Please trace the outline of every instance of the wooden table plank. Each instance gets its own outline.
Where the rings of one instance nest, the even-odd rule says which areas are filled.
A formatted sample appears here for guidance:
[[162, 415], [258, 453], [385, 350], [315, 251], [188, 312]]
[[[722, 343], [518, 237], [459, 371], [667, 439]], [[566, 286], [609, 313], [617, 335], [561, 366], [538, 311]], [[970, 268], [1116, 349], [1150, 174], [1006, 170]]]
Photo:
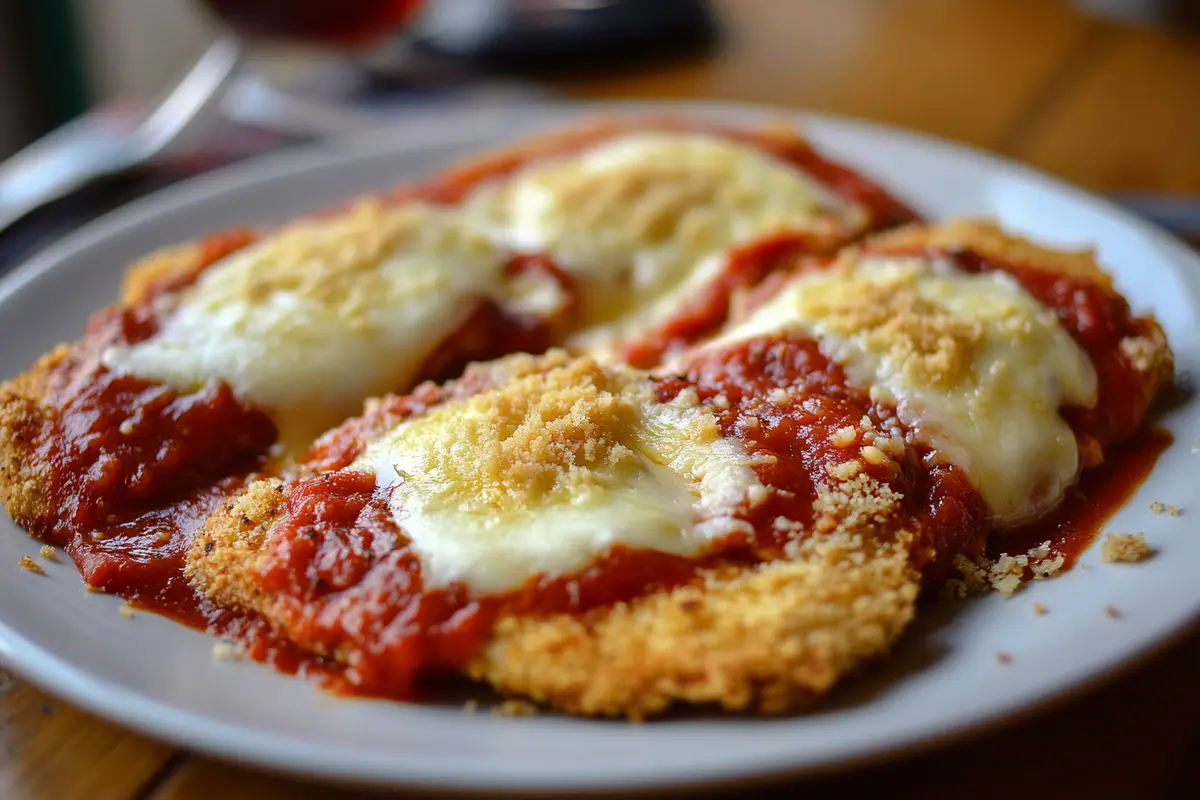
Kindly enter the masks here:
[[718, 5], [729, 31], [722, 49], [709, 59], [634, 74], [564, 82], [559, 86], [574, 96], [590, 98], [660, 98], [691, 97], [771, 103], [862, 117], [921, 130], [986, 147], [997, 147], [1053, 75], [1085, 46], [1097, 24], [1063, 3], [1034, 0], [907, 0], [903, 3], [878, 0], [725, 0]]
[[6, 800], [44, 800], [48, 798], [87, 798], [91, 800], [127, 800], [148, 782], [173, 754], [173, 748], [138, 736], [57, 701], [35, 688], [0, 670], [0, 796]]
[[1094, 62], [1069, 87], [1065, 87], [1054, 106], [1030, 122], [1028, 129], [1011, 142], [1012, 155], [1084, 186], [1102, 190], [1147, 190], [1200, 194], [1200, 36], [1185, 37], [1158, 30], [1105, 26]]

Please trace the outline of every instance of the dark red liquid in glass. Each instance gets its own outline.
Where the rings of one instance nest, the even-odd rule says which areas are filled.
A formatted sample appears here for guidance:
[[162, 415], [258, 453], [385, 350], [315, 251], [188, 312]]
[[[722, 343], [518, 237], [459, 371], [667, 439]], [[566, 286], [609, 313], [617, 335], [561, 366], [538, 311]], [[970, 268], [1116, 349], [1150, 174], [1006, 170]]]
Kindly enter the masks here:
[[350, 45], [370, 42], [406, 25], [423, 0], [201, 0], [204, 4], [227, 24], [240, 32], [253, 37], [302, 41], [312, 43]]

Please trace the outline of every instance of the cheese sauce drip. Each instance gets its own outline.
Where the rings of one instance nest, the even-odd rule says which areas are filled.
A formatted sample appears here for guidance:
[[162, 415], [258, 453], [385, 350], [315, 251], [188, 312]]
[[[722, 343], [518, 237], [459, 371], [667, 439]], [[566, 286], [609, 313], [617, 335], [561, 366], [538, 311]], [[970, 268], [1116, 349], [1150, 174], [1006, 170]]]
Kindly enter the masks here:
[[873, 399], [895, 405], [913, 438], [933, 448], [935, 457], [963, 466], [1000, 525], [1021, 524], [1056, 505], [1079, 472], [1079, 453], [1074, 433], [1058, 412], [1062, 405], [1092, 406], [1096, 401], [1097, 377], [1091, 361], [1049, 310], [1043, 307], [1006, 272], [964, 273], [945, 261], [918, 258], [870, 256], [843, 262], [829, 270], [801, 274], [751, 316], [719, 339], [717, 344], [791, 332], [814, 337], [826, 355], [844, 366], [851, 381], [869, 388]]
[[516, 379], [501, 388], [431, 410], [428, 414], [402, 423], [370, 446], [350, 468], [374, 473], [380, 487], [394, 487], [390, 507], [419, 557], [425, 586], [441, 587], [461, 581], [475, 597], [514, 591], [535, 575], [560, 576], [579, 572], [616, 544], [687, 556], [701, 555], [715, 538], [734, 531], [753, 532], [735, 513], [762, 491], [750, 459], [735, 440], [723, 438], [714, 417], [700, 405], [693, 391], [671, 403], [656, 403], [649, 382], [633, 371], [584, 358]]
[[568, 157], [536, 161], [509, 178], [482, 186], [466, 199], [467, 213], [500, 241], [519, 250], [549, 252], [562, 267], [596, 289], [585, 293], [584, 331], [573, 344], [588, 347], [627, 336], [663, 317], [689, 297], [687, 289], [702, 281], [694, 272], [710, 276], [720, 271], [719, 255], [733, 246], [789, 230], [821, 234], [862, 228], [867, 222], [866, 208], [847, 202], [808, 174], [747, 144], [701, 133], [643, 132], [615, 137]]
[[338, 216], [300, 221], [210, 267], [186, 290], [154, 336], [136, 345], [110, 348], [103, 356], [106, 367], [188, 391], [213, 380], [225, 380], [239, 397], [271, 410], [285, 443], [306, 444], [315, 434], [358, 411], [364, 396], [409, 388], [419, 368], [441, 341], [465, 321], [480, 296], [495, 300], [512, 310], [546, 314], [564, 300], [551, 278], [505, 278], [506, 251], [464, 225], [453, 211], [416, 203], [394, 206], [367, 201]]

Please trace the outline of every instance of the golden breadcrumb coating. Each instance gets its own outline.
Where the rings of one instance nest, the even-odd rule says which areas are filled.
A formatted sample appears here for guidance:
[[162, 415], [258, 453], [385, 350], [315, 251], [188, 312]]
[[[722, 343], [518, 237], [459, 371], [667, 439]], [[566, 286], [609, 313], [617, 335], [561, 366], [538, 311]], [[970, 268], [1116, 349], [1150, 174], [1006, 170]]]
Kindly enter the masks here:
[[640, 718], [661, 712], [676, 702], [719, 704], [726, 709], [781, 713], [792, 711], [831, 688], [840, 677], [868, 659], [883, 655], [911, 620], [920, 582], [905, 545], [838, 537], [815, 544], [796, 559], [706, 574], [703, 584], [655, 594], [584, 616], [510, 617], [500, 620], [483, 654], [468, 667], [468, 674], [507, 692], [519, 693], [572, 713]]
[[252, 571], [266, 544], [269, 528], [282, 511], [284, 499], [281, 480], [270, 479], [254, 482], [243, 492], [230, 499], [212, 515], [195, 538], [187, 557], [185, 573], [192, 577], [208, 596], [221, 605], [260, 610], [266, 610], [270, 599], [254, 581]]
[[198, 242], [189, 242], [156, 251], [138, 260], [128, 267], [123, 282], [120, 302], [124, 305], [131, 306], [139, 304], [147, 298], [152, 287], [184, 279], [194, 271], [202, 253], [202, 245]]
[[37, 362], [28, 372], [0, 385], [0, 501], [17, 523], [26, 526], [35, 526], [56, 512], [46, 498], [47, 477], [36, 468], [32, 453], [39, 435], [51, 422], [54, 412], [46, 400], [53, 369], [69, 355], [69, 346], [60, 345]]

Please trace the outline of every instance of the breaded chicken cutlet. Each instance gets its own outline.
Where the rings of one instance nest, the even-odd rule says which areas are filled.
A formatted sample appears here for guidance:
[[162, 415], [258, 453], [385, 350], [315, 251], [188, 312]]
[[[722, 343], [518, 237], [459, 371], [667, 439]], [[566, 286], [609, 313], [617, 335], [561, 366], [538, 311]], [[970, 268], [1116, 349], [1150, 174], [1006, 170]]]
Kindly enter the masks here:
[[[208, 521], [189, 552], [187, 572], [215, 602], [259, 611], [289, 640], [344, 663], [351, 690], [403, 695], [420, 672], [448, 668], [574, 713], [644, 717], [681, 700], [777, 713], [795, 708], [864, 660], [882, 654], [911, 619], [918, 590], [916, 523], [902, 503], [903, 472], [853, 460], [859, 448], [821, 449], [829, 428], [859, 427], [871, 404], [851, 391], [793, 439], [804, 454], [778, 450], [770, 439], [738, 434], [738, 426], [760, 419], [763, 428], [786, 409], [751, 394], [720, 410], [686, 380], [655, 381], [643, 373], [557, 353], [538, 359], [522, 356], [472, 370], [467, 381], [486, 388], [466, 398], [453, 384], [435, 406], [396, 400], [377, 405], [364, 422], [330, 434], [324, 445], [348, 465], [293, 482], [256, 482]], [[809, 456], [828, 460], [829, 466], [801, 488], [793, 472]], [[808, 399], [802, 377], [790, 384], [797, 408]]]

